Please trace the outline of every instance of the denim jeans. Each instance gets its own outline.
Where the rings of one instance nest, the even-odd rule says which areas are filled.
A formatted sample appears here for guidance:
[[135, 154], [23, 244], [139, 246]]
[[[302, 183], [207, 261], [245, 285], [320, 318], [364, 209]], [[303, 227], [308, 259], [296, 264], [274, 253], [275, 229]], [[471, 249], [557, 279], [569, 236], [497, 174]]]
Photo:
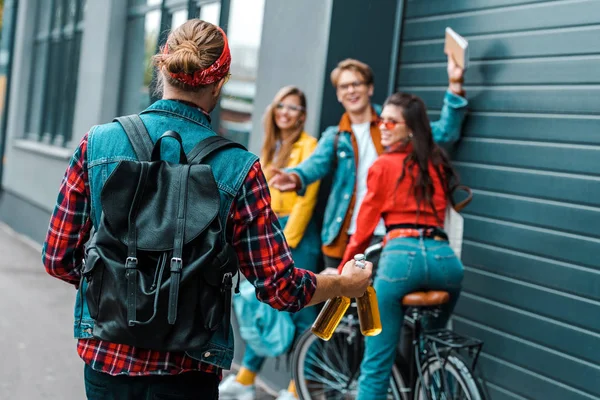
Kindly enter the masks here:
[[177, 375], [128, 376], [124, 375], [114, 376], [94, 370], [86, 364], [84, 368], [85, 388], [87, 400], [189, 400], [201, 398], [208, 400], [218, 400], [218, 393], [219, 375], [197, 371], [184, 373]]
[[437, 322], [442, 325], [446, 323], [459, 297], [461, 282], [463, 278], [463, 266], [447, 242], [430, 239], [408, 238], [397, 238], [388, 242], [382, 252], [374, 285], [377, 295], [382, 325], [382, 331], [379, 335], [365, 338], [365, 353], [361, 366], [361, 374], [359, 380], [358, 400], [373, 400], [386, 399], [391, 371], [395, 358], [397, 345], [400, 339], [403, 320], [402, 298], [409, 293], [421, 290], [444, 290], [450, 293], [451, 301], [443, 306], [441, 316]]
[[[320, 235], [313, 218], [307, 227], [302, 239], [296, 248], [292, 250], [292, 257], [296, 267], [316, 272], [317, 267], [321, 254]], [[296, 338], [309, 329], [316, 318], [317, 312], [316, 307], [307, 307], [291, 315], [296, 329]], [[246, 346], [246, 350], [242, 362], [242, 366], [253, 372], [259, 372], [265, 360], [265, 358], [255, 353], [251, 346]], [[280, 217], [279, 221], [283, 229], [287, 223], [288, 217]]]

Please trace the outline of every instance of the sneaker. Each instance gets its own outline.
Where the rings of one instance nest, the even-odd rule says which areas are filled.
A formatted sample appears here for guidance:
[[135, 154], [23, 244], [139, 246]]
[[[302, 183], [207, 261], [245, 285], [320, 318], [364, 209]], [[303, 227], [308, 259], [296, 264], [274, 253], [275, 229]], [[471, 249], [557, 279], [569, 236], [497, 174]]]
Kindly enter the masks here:
[[236, 375], [229, 375], [220, 383], [219, 388], [219, 398], [223, 400], [256, 400], [256, 392], [255, 385], [243, 385], [236, 381]]
[[281, 390], [276, 400], [297, 400], [297, 398], [293, 393], [286, 390]]

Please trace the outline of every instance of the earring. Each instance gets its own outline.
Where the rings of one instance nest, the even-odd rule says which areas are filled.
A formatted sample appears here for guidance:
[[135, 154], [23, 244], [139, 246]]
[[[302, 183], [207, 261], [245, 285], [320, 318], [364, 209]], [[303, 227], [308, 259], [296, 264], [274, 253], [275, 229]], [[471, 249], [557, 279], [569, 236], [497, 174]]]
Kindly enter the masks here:
[[413, 138], [413, 134], [411, 131], [408, 136], [411, 140]]

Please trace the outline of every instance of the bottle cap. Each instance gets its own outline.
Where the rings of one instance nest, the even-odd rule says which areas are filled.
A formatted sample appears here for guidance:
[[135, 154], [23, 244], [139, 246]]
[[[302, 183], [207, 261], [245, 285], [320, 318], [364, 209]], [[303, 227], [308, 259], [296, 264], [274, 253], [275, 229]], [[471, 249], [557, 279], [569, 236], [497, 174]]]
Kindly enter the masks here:
[[365, 261], [365, 255], [363, 254], [357, 254], [354, 256], [354, 260], [357, 261]]
[[364, 254], [358, 254], [354, 256], [355, 266], [360, 268], [363, 269], [364, 269], [366, 265], [365, 261], [366, 261]]

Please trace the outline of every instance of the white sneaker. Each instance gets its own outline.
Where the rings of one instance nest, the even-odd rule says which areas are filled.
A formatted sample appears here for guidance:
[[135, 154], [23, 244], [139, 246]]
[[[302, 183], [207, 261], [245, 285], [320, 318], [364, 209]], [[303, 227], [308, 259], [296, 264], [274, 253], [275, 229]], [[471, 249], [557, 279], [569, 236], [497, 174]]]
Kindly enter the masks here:
[[281, 390], [276, 400], [297, 400], [297, 398], [293, 393], [288, 391], [289, 390]]
[[220, 383], [219, 388], [219, 398], [223, 400], [255, 400], [256, 396], [256, 392], [255, 385], [243, 385], [236, 381], [236, 375], [229, 375]]

